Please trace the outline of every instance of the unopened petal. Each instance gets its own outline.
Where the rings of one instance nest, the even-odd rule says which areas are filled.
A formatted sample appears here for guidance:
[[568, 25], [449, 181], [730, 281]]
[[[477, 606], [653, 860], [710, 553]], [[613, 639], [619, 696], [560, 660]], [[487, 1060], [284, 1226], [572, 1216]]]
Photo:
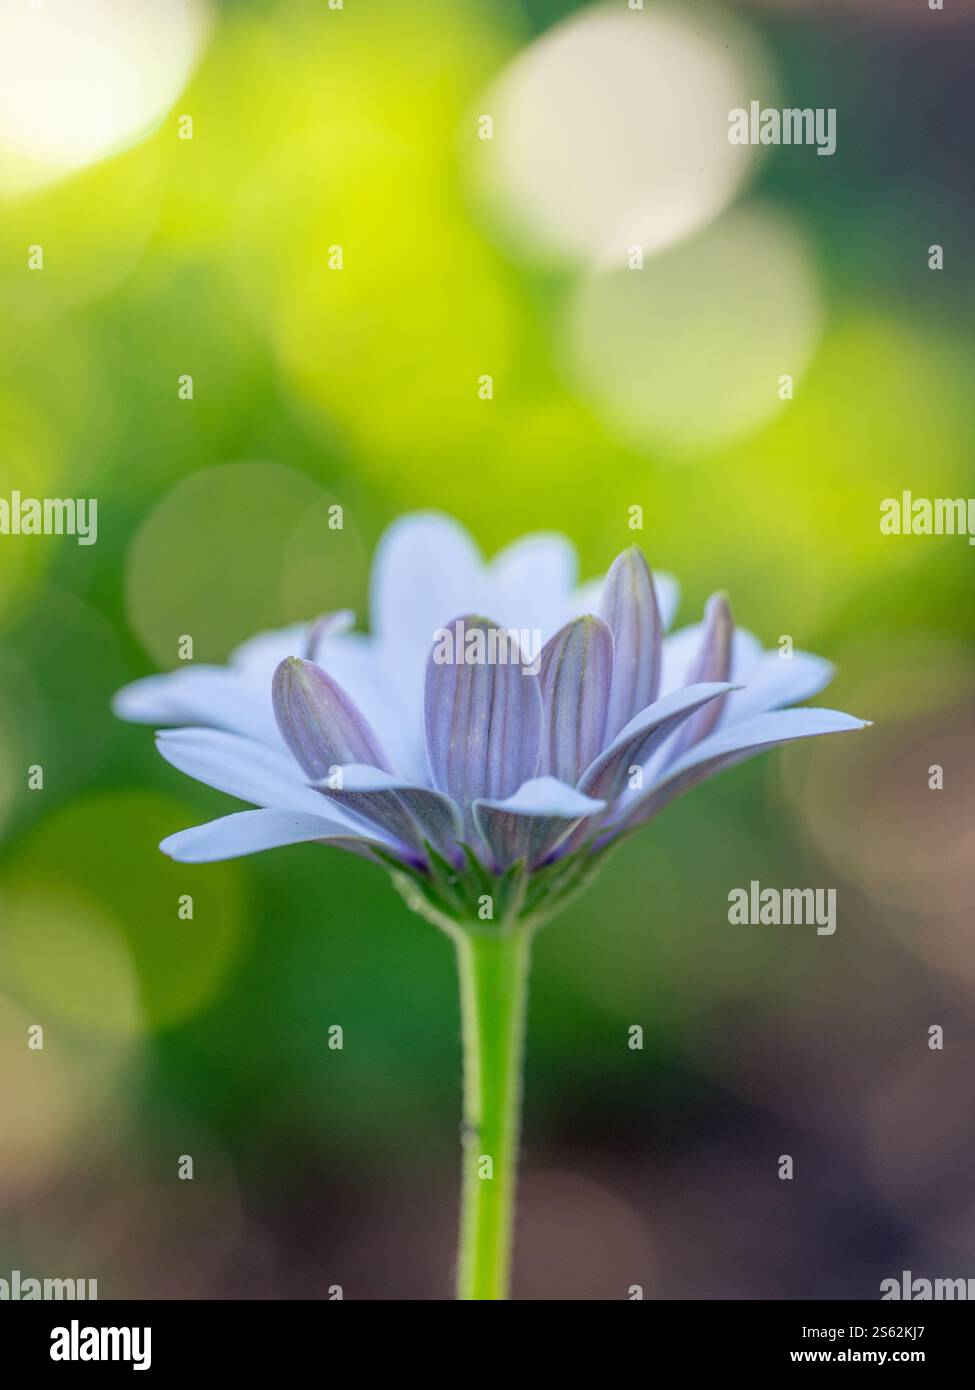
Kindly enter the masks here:
[[656, 699], [660, 680], [662, 627], [652, 577], [643, 555], [636, 547], [631, 547], [615, 560], [606, 578], [600, 601], [599, 614], [611, 630], [614, 641], [614, 662], [612, 684], [604, 736], [606, 740], [613, 738], [627, 722]]
[[472, 830], [471, 802], [482, 797], [494, 799], [508, 797], [524, 782], [535, 775], [539, 760], [542, 714], [539, 677], [523, 662], [516, 642], [503, 630], [482, 617], [455, 618], [429, 655], [425, 693], [425, 718], [428, 755], [434, 786], [447, 795], [463, 810], [465, 833]]
[[581, 617], [563, 628], [543, 647], [539, 673], [543, 706], [542, 748], [539, 771], [573, 786], [601, 750], [613, 675], [613, 638], [606, 624], [599, 617]]
[[274, 709], [283, 739], [308, 777], [313, 780], [326, 778], [334, 767], [350, 763], [362, 763], [390, 770], [379, 740], [357, 706], [339, 684], [313, 663], [290, 656], [278, 666], [272, 685]]
[[[687, 685], [692, 686], [704, 682], [728, 682], [731, 674], [734, 645], [734, 621], [726, 595], [718, 594], [708, 599], [699, 645], [687, 675]], [[725, 700], [713, 701], [692, 719], [685, 723], [668, 750], [668, 760], [676, 759], [685, 749], [702, 740], [715, 728], [721, 716]]]

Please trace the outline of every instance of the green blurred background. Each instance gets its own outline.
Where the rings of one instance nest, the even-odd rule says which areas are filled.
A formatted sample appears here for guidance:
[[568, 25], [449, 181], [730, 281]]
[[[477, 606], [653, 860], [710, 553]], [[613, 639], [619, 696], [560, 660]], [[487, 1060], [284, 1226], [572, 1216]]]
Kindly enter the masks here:
[[[564, 530], [594, 576], [630, 541], [629, 508], [644, 507], [646, 555], [683, 582], [680, 623], [695, 621], [708, 592], [728, 588], [739, 620], [773, 646], [783, 633], [840, 666], [826, 702], [876, 721], [867, 735], [783, 750], [730, 773], [670, 808], [538, 942], [531, 1009], [515, 1296], [537, 1298], [716, 1297], [874, 1297], [887, 1275], [975, 1276], [975, 950], [972, 550], [961, 537], [882, 537], [879, 504], [887, 496], [968, 497], [973, 488], [972, 5], [866, 0], [584, 7], [557, 0], [397, 0], [93, 3], [84, 35], [63, 0], [0, 6], [0, 495], [98, 497], [99, 542], [0, 535], [0, 1271], [98, 1278], [101, 1297], [322, 1297], [449, 1298], [458, 1170], [459, 1023], [449, 945], [402, 906], [379, 869], [307, 846], [199, 869], [169, 863], [157, 841], [229, 806], [160, 761], [147, 731], [114, 721], [108, 701], [124, 681], [175, 665], [178, 636], [192, 634], [196, 660], [222, 660], [248, 634], [349, 604], [365, 623], [369, 555], [386, 524], [406, 510], [435, 506], [464, 521], [487, 553], [532, 529]], [[750, 101], [837, 109], [838, 152], [729, 147], [722, 112]], [[749, 883], [838, 888], [839, 930], [829, 939], [804, 928], [729, 927], [726, 895]], [[781, 1154], [794, 1156], [795, 1181], [777, 1179]], [[331, 504], [344, 506], [345, 530], [327, 529]]]

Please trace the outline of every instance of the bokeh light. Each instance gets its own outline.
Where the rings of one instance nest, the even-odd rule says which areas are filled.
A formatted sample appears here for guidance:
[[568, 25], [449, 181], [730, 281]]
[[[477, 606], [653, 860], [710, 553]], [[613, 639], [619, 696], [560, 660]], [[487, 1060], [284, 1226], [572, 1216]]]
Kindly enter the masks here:
[[[138, 1076], [138, 1053], [127, 1039], [102, 1037], [80, 1045], [77, 1033], [65, 1033], [42, 1011], [26, 1007], [0, 994], [0, 1043], [4, 1059], [4, 1084], [0, 1091], [0, 1209], [7, 1213], [25, 1208], [55, 1186], [86, 1151], [88, 1126], [97, 1127], [106, 1112], [112, 1116], [113, 1127], [119, 1127], [127, 1117], [130, 1098]], [[2, 1232], [9, 1242], [9, 1229]]]
[[475, 119], [494, 123], [477, 152], [479, 188], [499, 222], [508, 224], [517, 244], [554, 257], [624, 264], [631, 245], [648, 255], [702, 227], [727, 204], [756, 164], [756, 150], [728, 142], [728, 113], [761, 90], [771, 99], [773, 77], [757, 36], [725, 10], [693, 2], [634, 10], [618, 5], [595, 5], [552, 29], [523, 51], [481, 99]]
[[[162, 499], [142, 525], [132, 545], [127, 578], [127, 602], [131, 623], [157, 664], [168, 669], [178, 664], [181, 637], [193, 638], [193, 660], [224, 660], [232, 648], [254, 633], [357, 604], [364, 588], [365, 554], [351, 518], [338, 529], [329, 527], [330, 506], [338, 505], [310, 480], [282, 465], [258, 462], [221, 465], [195, 474]], [[172, 555], [178, 552], [184, 556], [179, 570], [173, 571]]]
[[750, 206], [734, 210], [696, 237], [647, 262], [642, 269], [617, 268], [590, 275], [579, 284], [570, 309], [568, 338], [569, 368], [582, 390], [594, 398], [613, 426], [630, 439], [656, 442], [673, 449], [707, 449], [753, 430], [783, 408], [780, 377], [800, 381], [816, 345], [822, 319], [822, 305], [813, 258], [799, 230], [782, 213]]
[[0, 191], [27, 191], [122, 149], [145, 134], [161, 118], [187, 80], [208, 28], [209, 7], [201, 0], [86, 0], [82, 6], [71, 0], [1, 0], [0, 13], [4, 39], [0, 52]]
[[[204, 1009], [223, 987], [246, 938], [249, 923], [240, 865], [220, 865], [216, 873], [194, 879], [158, 852], [160, 838], [194, 819], [192, 809], [149, 792], [103, 793], [65, 807], [22, 836], [10, 856], [4, 886], [7, 945], [6, 979], [14, 996], [45, 1010], [45, 1015], [84, 1034], [107, 1032], [126, 1037], [172, 1025]], [[133, 879], [116, 871], [121, 863], [132, 867]]]

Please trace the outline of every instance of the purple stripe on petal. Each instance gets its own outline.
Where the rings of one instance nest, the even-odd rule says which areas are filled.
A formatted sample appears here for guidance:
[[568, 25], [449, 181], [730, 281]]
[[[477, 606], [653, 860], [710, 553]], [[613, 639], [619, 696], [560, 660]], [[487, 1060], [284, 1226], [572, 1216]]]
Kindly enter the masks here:
[[525, 859], [529, 868], [534, 867], [548, 855], [577, 827], [584, 833], [584, 822], [605, 810], [605, 802], [592, 799], [552, 777], [544, 776], [524, 783], [513, 796], [501, 801], [479, 800], [474, 804], [474, 819], [492, 855], [495, 869], [500, 872], [520, 858]]
[[457, 807], [450, 798], [427, 787], [413, 785], [369, 766], [352, 765], [339, 768], [329, 780], [313, 783], [315, 790], [346, 810], [380, 827], [382, 831], [423, 858], [425, 841], [446, 858], [458, 863], [463, 859], [457, 843], [462, 834], [462, 822]]
[[611, 691], [603, 740], [612, 739], [631, 719], [655, 700], [659, 687], [661, 660], [661, 622], [652, 577], [643, 555], [636, 547], [632, 547], [616, 558], [607, 575], [600, 600], [600, 614], [611, 630], [614, 640], [614, 665]]
[[702, 683], [664, 696], [628, 723], [613, 742], [586, 770], [578, 782], [579, 790], [588, 795], [602, 798], [612, 805], [628, 786], [634, 768], [640, 769], [659, 747], [685, 721], [696, 716], [703, 707], [723, 697], [732, 687], [726, 683]]
[[538, 676], [521, 662], [521, 655], [512, 635], [479, 616], [455, 619], [439, 636], [428, 659], [425, 694], [425, 721], [428, 756], [434, 784], [461, 808], [466, 836], [473, 835], [472, 801], [482, 797], [493, 799], [508, 797], [537, 771], [541, 738], [542, 706]]
[[281, 663], [275, 673], [272, 686], [274, 709], [282, 737], [307, 776], [314, 780], [327, 778], [332, 768], [350, 763], [363, 763], [389, 771], [389, 767], [377, 737], [357, 707], [342, 687], [313, 663], [291, 656]]
[[539, 771], [573, 786], [601, 749], [612, 680], [613, 664], [613, 638], [607, 625], [599, 618], [586, 616], [566, 625], [544, 646], [541, 656], [540, 677], [543, 708], [542, 748]]
[[[728, 681], [730, 677], [734, 644], [734, 621], [727, 598], [724, 594], [715, 594], [707, 602], [699, 647], [688, 671], [687, 685], [703, 682]], [[717, 725], [726, 703], [724, 699], [710, 704], [693, 719], [686, 723], [667, 752], [667, 763], [673, 763], [683, 752], [709, 735]]]

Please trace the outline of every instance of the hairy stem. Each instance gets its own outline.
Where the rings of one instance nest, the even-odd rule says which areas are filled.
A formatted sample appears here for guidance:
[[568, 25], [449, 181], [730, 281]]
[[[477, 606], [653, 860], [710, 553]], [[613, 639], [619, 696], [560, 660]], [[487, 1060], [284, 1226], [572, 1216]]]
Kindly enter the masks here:
[[462, 1300], [502, 1300], [508, 1297], [519, 1138], [524, 1034], [531, 937], [530, 928], [516, 922], [489, 934], [480, 928], [462, 929], [457, 935], [464, 1059], [463, 1169], [457, 1295]]

